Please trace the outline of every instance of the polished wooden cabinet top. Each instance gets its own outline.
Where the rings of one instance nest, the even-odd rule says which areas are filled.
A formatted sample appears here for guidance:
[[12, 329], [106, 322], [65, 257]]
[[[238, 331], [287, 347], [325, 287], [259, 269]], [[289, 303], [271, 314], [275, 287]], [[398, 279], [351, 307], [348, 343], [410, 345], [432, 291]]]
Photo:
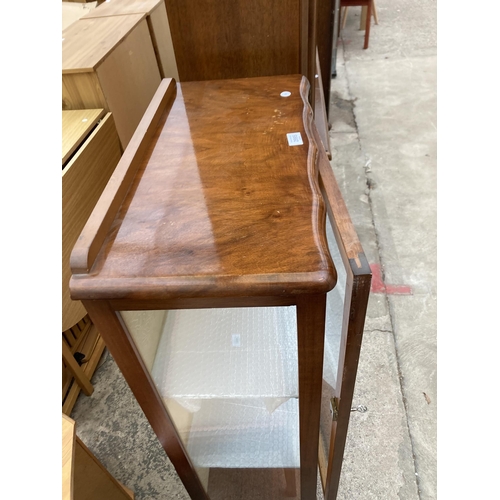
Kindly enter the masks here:
[[62, 73], [92, 72], [109, 54], [134, 28], [142, 19], [146, 17], [146, 13], [137, 13], [128, 15], [87, 19], [80, 19], [72, 24], [62, 31]]
[[[183, 297], [275, 296], [326, 292], [336, 284], [336, 273], [327, 247], [325, 231], [325, 205], [319, 189], [317, 163], [318, 145], [314, 139], [312, 112], [307, 100], [308, 81], [299, 75], [181, 83], [176, 85], [176, 94], [162, 112], [158, 122], [150, 136], [141, 143], [144, 149], [123, 201], [117, 209], [99, 251], [87, 270], [80, 256], [88, 252], [86, 245], [94, 228], [110, 217], [104, 202], [98, 205], [74, 250], [72, 258], [73, 277], [70, 284], [73, 298], [88, 299], [163, 299]], [[126, 151], [103, 195], [105, 199], [111, 200], [120, 175], [128, 168], [133, 155]], [[163, 81], [146, 115], [152, 115], [161, 92], [165, 92], [167, 79]], [[139, 142], [134, 136], [130, 148]]]

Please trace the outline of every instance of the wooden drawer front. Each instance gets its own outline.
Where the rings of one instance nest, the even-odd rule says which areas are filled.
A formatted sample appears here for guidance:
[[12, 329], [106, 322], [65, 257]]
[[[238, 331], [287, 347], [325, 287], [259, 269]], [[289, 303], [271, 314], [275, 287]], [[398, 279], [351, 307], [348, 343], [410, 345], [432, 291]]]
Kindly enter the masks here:
[[62, 164], [63, 168], [72, 155], [80, 146], [93, 130], [98, 122], [104, 117], [106, 113], [103, 109], [83, 109], [79, 110], [62, 110]]
[[69, 256], [75, 243], [121, 156], [120, 144], [112, 116], [109, 112], [65, 167], [62, 173], [62, 284], [63, 312], [62, 331], [69, 329], [84, 317], [86, 312], [81, 303], [70, 299], [68, 285], [71, 274], [69, 263]]

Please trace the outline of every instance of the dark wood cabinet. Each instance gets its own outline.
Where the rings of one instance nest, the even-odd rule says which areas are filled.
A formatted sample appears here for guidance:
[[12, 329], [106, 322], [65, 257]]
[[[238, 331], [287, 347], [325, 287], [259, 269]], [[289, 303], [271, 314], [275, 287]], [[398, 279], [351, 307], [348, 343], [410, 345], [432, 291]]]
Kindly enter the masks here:
[[328, 116], [331, 73], [332, 19], [332, 0], [181, 0], [165, 0], [180, 82], [300, 74], [306, 76], [310, 84], [309, 100], [319, 118], [316, 122], [326, 152], [331, 158], [327, 122], [322, 115]]
[[81, 300], [97, 327], [191, 497], [197, 499], [316, 498], [318, 463], [327, 499], [336, 498], [371, 278], [369, 268], [343, 202], [319, 136], [308, 99], [309, 82], [300, 74], [279, 76], [186, 82], [163, 80], [71, 254], [72, 277], [70, 283], [72, 299]]

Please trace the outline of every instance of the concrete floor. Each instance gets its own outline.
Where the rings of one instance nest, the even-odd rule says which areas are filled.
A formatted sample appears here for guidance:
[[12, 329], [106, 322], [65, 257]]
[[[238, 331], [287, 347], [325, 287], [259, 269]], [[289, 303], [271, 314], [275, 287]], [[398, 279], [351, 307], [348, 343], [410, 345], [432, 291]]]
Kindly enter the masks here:
[[[374, 271], [374, 282], [368, 310], [353, 405], [363, 404], [368, 407], [367, 413], [352, 413], [338, 500], [392, 500], [435, 499], [437, 490], [436, 441], [437, 400], [436, 361], [436, 1], [377, 0], [379, 26], [372, 26], [369, 49], [362, 50], [364, 32], [359, 30], [360, 8], [351, 8], [338, 48], [337, 77], [332, 80], [331, 121], [332, 166], [368, 259]], [[116, 477], [136, 493], [136, 499], [189, 499], [183, 486], [107, 350], [94, 377], [95, 391], [91, 397], [80, 396], [72, 414], [77, 423], [77, 434]]]

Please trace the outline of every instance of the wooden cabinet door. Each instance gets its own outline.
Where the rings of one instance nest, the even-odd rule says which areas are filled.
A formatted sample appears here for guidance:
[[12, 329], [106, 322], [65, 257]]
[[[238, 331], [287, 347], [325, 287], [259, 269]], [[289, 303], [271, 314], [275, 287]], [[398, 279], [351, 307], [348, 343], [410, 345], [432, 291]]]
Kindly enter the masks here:
[[325, 200], [328, 206], [327, 235], [330, 251], [337, 273], [337, 286], [327, 294], [327, 305], [325, 335], [325, 342], [319, 447], [318, 459], [325, 500], [336, 500], [352, 403], [353, 394], [362, 339], [371, 281], [371, 271], [339, 190], [330, 165], [324, 152], [320, 151], [320, 182]]

